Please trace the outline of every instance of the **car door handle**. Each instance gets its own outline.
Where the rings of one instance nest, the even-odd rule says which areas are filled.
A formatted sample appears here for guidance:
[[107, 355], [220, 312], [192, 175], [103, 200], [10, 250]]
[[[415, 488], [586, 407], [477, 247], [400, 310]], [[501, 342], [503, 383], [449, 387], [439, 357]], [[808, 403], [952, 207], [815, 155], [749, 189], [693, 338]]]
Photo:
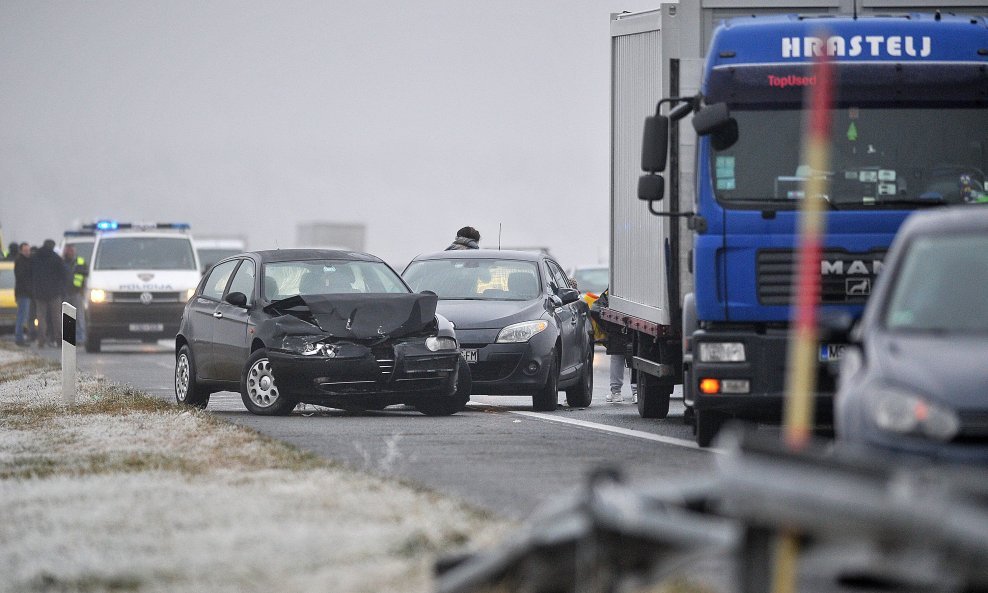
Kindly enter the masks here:
[[218, 318], [222, 318], [223, 316], [222, 312], [218, 311], [217, 311], [213, 313], [213, 317]]

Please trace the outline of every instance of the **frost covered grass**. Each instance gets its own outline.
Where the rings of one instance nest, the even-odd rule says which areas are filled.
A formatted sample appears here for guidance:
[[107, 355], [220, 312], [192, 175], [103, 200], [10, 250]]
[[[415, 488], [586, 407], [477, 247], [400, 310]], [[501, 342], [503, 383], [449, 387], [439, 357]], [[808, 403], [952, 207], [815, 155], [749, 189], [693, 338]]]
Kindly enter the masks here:
[[440, 495], [343, 468], [246, 429], [218, 420], [206, 413], [184, 409], [93, 376], [80, 377], [78, 404], [67, 408], [60, 403], [60, 374], [55, 367], [22, 352], [0, 349], [0, 592], [29, 591], [200, 591], [225, 592], [332, 591], [336, 592], [425, 591], [433, 589], [431, 568], [439, 554], [492, 543], [512, 526]]

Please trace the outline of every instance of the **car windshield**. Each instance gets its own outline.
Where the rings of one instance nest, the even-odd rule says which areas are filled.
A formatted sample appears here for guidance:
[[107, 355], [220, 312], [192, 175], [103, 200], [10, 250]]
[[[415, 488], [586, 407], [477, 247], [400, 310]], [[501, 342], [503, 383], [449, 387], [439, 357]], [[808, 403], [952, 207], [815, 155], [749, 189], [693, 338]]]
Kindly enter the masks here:
[[263, 274], [263, 297], [270, 301], [275, 301], [299, 295], [351, 294], [390, 293], [409, 293], [408, 289], [401, 279], [392, 269], [382, 262], [331, 260], [307, 260], [303, 261], [274, 262], [265, 264]]
[[592, 292], [598, 294], [602, 293], [608, 286], [609, 280], [609, 272], [608, 268], [577, 268], [574, 272], [573, 277], [577, 284], [578, 291], [587, 292]]
[[730, 113], [738, 122], [739, 140], [727, 150], [711, 151], [712, 182], [717, 196], [723, 204], [741, 207], [764, 207], [764, 203], [773, 203], [773, 207], [796, 208], [803, 195], [803, 182], [811, 175], [822, 175], [830, 179], [829, 202], [834, 209], [913, 208], [936, 204], [987, 201], [985, 171], [988, 166], [988, 110], [968, 108], [869, 108], [850, 106], [832, 109], [831, 164], [828, 171], [814, 171], [800, 161], [800, 135], [804, 113], [801, 109], [775, 110], [738, 109]]
[[891, 330], [950, 332], [988, 332], [988, 296], [985, 292], [988, 280], [988, 235], [964, 235], [923, 237], [916, 239], [908, 248], [891, 292], [889, 303], [884, 316], [885, 326]]
[[95, 270], [196, 270], [195, 259], [191, 241], [186, 237], [114, 237], [110, 238], [101, 238], [94, 265]]
[[498, 300], [521, 301], [537, 298], [540, 293], [540, 278], [536, 263], [528, 261], [493, 259], [452, 259], [414, 260], [405, 271], [404, 277], [414, 291], [431, 291], [436, 293], [441, 300]]

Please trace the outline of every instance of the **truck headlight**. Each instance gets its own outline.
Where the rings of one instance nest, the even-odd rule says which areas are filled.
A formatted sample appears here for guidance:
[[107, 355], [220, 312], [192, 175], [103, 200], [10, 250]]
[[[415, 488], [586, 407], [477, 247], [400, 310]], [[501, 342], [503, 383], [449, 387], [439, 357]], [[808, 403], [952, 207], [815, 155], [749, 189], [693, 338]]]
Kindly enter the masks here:
[[92, 303], [103, 303], [109, 301], [109, 294], [105, 290], [101, 289], [91, 289], [89, 292], [89, 301]]
[[919, 433], [940, 441], [949, 441], [958, 433], [960, 426], [959, 419], [954, 411], [936, 404], [931, 403], [919, 395], [895, 388], [880, 389], [874, 396], [871, 414], [877, 426], [883, 430], [902, 434]]
[[699, 345], [699, 360], [702, 362], [746, 362], [746, 356], [744, 343], [736, 342], [701, 342]]
[[507, 326], [498, 333], [496, 340], [497, 343], [521, 343], [529, 341], [534, 336], [548, 328], [548, 322], [543, 320], [536, 320], [518, 323]]
[[456, 340], [452, 337], [438, 336], [433, 336], [426, 339], [425, 344], [428, 349], [433, 352], [441, 350], [454, 350], [457, 346]]

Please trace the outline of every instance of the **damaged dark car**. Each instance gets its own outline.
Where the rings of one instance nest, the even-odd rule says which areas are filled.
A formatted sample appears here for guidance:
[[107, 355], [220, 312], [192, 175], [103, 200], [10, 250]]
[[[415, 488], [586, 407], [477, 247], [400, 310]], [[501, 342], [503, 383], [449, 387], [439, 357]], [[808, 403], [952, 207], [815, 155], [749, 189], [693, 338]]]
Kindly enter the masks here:
[[205, 408], [213, 391], [239, 391], [249, 412], [261, 415], [288, 415], [299, 402], [350, 410], [378, 410], [394, 404], [407, 404], [430, 416], [449, 415], [463, 409], [470, 396], [470, 369], [461, 355], [451, 323], [436, 312], [437, 296], [432, 293], [414, 293], [386, 263], [371, 255], [345, 251], [296, 249], [249, 252], [219, 262], [206, 273], [186, 307], [176, 341], [175, 392], [178, 403]]

